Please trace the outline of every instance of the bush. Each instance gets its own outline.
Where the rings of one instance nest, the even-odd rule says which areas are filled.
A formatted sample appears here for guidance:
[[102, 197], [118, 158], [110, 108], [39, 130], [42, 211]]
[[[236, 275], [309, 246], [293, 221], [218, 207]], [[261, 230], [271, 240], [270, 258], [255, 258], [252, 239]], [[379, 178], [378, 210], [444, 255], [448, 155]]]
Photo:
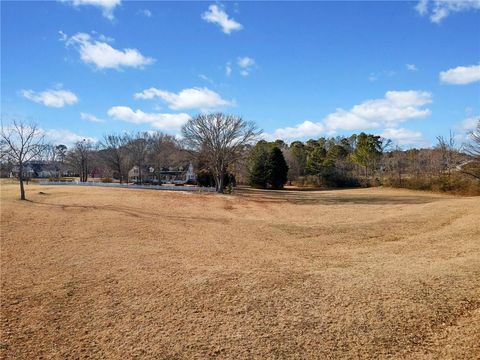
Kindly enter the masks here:
[[207, 169], [202, 169], [197, 172], [196, 176], [198, 185], [204, 187], [211, 187], [215, 185], [214, 179], [213, 176], [210, 171], [206, 170]]
[[312, 175], [308, 175], [306, 176], [302, 176], [298, 177], [294, 184], [295, 185], [299, 187], [319, 187], [323, 185], [321, 181], [320, 177]]
[[314, 175], [310, 175], [298, 177], [294, 184], [299, 187], [311, 187], [334, 188], [341, 188], [364, 187], [368, 187], [372, 185], [368, 182], [362, 182], [358, 179], [352, 176], [344, 175], [337, 173], [333, 173], [326, 175], [320, 176]]
[[101, 180], [102, 183], [110, 183], [112, 182], [112, 178], [110, 177], [102, 177]]
[[[209, 170], [205, 169], [202, 169], [197, 172], [196, 177], [197, 175], [197, 181], [196, 181], [199, 186], [206, 187], [214, 187], [215, 185], [215, 180], [213, 175]], [[224, 177], [224, 186], [226, 187], [230, 185], [235, 186], [236, 184], [235, 176], [233, 174], [227, 173], [226, 173]]]
[[405, 177], [400, 180], [397, 178], [385, 178], [382, 185], [398, 188], [403, 188], [417, 190], [429, 191], [462, 195], [480, 195], [480, 181], [460, 173], [453, 173], [449, 176], [445, 175], [435, 176]]
[[340, 173], [335, 171], [330, 171], [332, 172], [328, 172], [321, 176], [321, 180], [324, 186], [331, 188], [343, 188], [360, 187], [360, 186], [364, 187], [368, 187], [372, 185], [370, 181], [362, 182], [357, 178], [353, 176]]
[[226, 187], [226, 191], [224, 191], [228, 194], [232, 194], [234, 190], [233, 184], [230, 182]]

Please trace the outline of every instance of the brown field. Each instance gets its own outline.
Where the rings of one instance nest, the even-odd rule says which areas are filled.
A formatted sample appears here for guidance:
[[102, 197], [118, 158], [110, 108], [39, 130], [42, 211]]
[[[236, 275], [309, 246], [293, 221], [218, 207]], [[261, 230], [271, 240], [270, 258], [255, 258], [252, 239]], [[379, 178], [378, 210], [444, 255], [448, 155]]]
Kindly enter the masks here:
[[368, 189], [315, 192], [274, 192], [242, 190], [231, 196], [141, 190], [29, 185], [26, 192], [30, 202], [19, 202], [17, 185], [3, 183], [1, 194], [1, 332], [0, 357], [8, 359], [54, 358], [59, 359], [90, 358], [128, 359], [223, 358], [321, 358], [480, 359], [480, 198], [455, 197], [402, 190]]

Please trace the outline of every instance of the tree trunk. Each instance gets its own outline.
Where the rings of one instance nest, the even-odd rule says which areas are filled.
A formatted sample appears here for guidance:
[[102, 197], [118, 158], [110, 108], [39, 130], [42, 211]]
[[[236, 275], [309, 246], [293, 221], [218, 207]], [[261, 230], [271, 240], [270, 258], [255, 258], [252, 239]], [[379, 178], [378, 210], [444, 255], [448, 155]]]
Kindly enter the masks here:
[[26, 200], [24, 187], [23, 178], [23, 167], [21, 164], [19, 167], [19, 177], [20, 187], [20, 191], [21, 197], [20, 195], [20, 200]]
[[20, 199], [22, 200], [26, 200], [24, 186], [23, 180], [24, 179], [20, 178], [20, 192], [21, 194]]
[[224, 178], [223, 174], [219, 174], [221, 175], [217, 175], [216, 180], [216, 191], [219, 193], [223, 193], [224, 189], [223, 178]]

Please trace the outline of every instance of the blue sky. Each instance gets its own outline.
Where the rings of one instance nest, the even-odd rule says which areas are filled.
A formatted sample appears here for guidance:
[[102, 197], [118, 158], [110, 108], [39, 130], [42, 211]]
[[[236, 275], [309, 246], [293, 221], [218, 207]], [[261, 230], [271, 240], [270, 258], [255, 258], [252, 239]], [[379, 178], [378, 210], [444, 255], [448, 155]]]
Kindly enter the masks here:
[[117, 0], [75, 0], [44, 2], [1, 1], [1, 111], [3, 124], [17, 118], [37, 122], [54, 143], [69, 143], [84, 138], [101, 139], [102, 135], [110, 132], [156, 130], [178, 135], [183, 123], [199, 112], [222, 111], [239, 115], [256, 122], [268, 139], [279, 138], [289, 141], [366, 131], [388, 137], [403, 147], [430, 146], [438, 135], [448, 135], [449, 130], [456, 131], [459, 143], [480, 117], [480, 0], [448, 2], [431, 1], [397, 2], [129, 2]]

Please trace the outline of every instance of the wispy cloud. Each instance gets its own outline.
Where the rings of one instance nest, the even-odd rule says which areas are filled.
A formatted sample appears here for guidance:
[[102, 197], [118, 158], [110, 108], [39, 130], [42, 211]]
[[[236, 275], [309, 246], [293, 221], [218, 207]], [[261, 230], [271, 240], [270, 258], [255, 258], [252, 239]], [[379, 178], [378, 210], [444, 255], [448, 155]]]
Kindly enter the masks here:
[[153, 16], [152, 12], [148, 9], [142, 9], [138, 11], [138, 14], [143, 15], [150, 18], [151, 17]]
[[198, 76], [199, 78], [212, 84], [214, 84], [214, 81], [204, 74], [199, 74]]
[[408, 71], [410, 71], [414, 72], [418, 71], [418, 69], [416, 65], [414, 64], [407, 64], [405, 65]]
[[232, 31], [238, 31], [244, 28], [243, 26], [232, 18], [229, 17], [222, 7], [215, 4], [209, 6], [208, 10], [201, 15], [202, 19], [207, 22], [215, 24], [219, 26], [225, 34], [231, 34]]
[[102, 10], [102, 15], [111, 21], [114, 20], [114, 9], [121, 4], [121, 0], [60, 0], [61, 2], [66, 3], [75, 7], [83, 6], [87, 5], [90, 6], [94, 6]]
[[396, 73], [395, 71], [391, 70], [382, 70], [384, 71], [374, 72], [370, 73], [368, 79], [370, 82], [374, 82], [382, 78], [387, 77], [391, 77], [395, 75]]
[[103, 123], [106, 121], [104, 120], [99, 118], [94, 115], [89, 113], [81, 112], [80, 115], [81, 119], [84, 120], [91, 122], [98, 123]]
[[228, 78], [231, 75], [232, 71], [231, 63], [229, 62], [228, 61], [225, 67], [225, 74]]
[[239, 57], [237, 60], [237, 65], [239, 66], [240, 70], [240, 74], [243, 76], [248, 76], [251, 72], [255, 64], [255, 60], [253, 58], [247, 57]]
[[436, 23], [440, 23], [447, 17], [452, 13], [468, 11], [473, 10], [480, 10], [480, 0], [436, 0], [432, 1], [424, 0], [420, 0], [415, 7], [415, 9], [420, 15], [424, 16], [428, 15], [431, 22]]

